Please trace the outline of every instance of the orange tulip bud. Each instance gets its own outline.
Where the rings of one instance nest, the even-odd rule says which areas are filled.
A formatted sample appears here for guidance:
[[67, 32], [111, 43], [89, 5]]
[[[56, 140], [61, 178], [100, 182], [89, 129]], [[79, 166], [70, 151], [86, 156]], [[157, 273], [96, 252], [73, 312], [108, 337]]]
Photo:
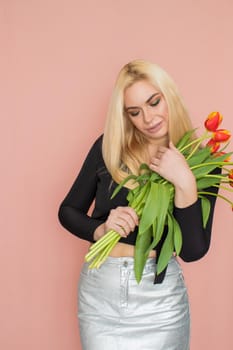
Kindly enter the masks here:
[[233, 170], [232, 168], [229, 172], [228, 177], [230, 180], [229, 184], [233, 187]]
[[216, 130], [213, 134], [213, 138], [212, 136], [213, 141], [218, 142], [226, 142], [231, 137], [231, 133], [228, 130], [224, 129], [220, 129]]
[[220, 143], [215, 141], [212, 139], [210, 139], [206, 145], [209, 147], [210, 147], [211, 152], [212, 154], [216, 152], [217, 152], [220, 147]]
[[216, 131], [219, 126], [220, 125], [223, 118], [223, 116], [218, 112], [213, 112], [209, 114], [204, 124], [206, 129], [210, 131]]

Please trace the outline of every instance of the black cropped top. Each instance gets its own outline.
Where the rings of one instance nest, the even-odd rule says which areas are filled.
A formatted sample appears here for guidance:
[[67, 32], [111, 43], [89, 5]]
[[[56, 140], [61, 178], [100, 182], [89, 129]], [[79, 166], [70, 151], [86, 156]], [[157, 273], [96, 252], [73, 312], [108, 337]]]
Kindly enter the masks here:
[[[102, 135], [95, 142], [91, 148], [85, 160], [81, 169], [70, 190], [60, 205], [58, 216], [61, 224], [70, 232], [80, 238], [94, 243], [93, 235], [96, 228], [106, 220], [109, 214], [110, 210], [119, 206], [127, 206], [128, 203], [126, 197], [128, 193], [128, 189], [123, 187], [117, 195], [112, 200], [110, 198], [117, 184], [112, 180], [111, 176], [106, 167], [102, 155]], [[211, 206], [209, 218], [206, 227], [203, 228], [201, 205], [200, 199], [188, 207], [182, 208], [174, 207], [174, 215], [181, 228], [183, 241], [180, 256], [184, 261], [189, 262], [197, 260], [204, 256], [208, 251], [210, 244], [213, 215], [216, 198], [215, 196], [205, 195], [210, 200]], [[137, 227], [134, 232], [130, 233], [127, 238], [121, 238], [119, 242], [135, 245], [137, 234]], [[162, 283], [166, 271], [156, 276], [155, 283]], [[94, 200], [94, 208], [90, 217], [87, 213]], [[207, 192], [217, 193], [217, 187], [210, 187]], [[156, 246], [157, 259], [160, 253], [161, 245]], [[166, 237], [166, 226], [164, 232], [164, 237]], [[215, 170], [220, 173], [220, 168]]]

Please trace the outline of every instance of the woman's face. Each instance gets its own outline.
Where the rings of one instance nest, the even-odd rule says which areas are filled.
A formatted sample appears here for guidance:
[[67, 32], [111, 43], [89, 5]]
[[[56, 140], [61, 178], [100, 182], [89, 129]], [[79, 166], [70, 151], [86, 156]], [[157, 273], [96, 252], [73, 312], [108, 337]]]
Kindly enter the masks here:
[[145, 80], [140, 81], [136, 82], [125, 90], [124, 95], [124, 108], [126, 113], [128, 117], [132, 123], [142, 134], [148, 138], [150, 142], [160, 143], [164, 143], [164, 140], [167, 140], [168, 136], [168, 109], [167, 104], [162, 94], [149, 82]]

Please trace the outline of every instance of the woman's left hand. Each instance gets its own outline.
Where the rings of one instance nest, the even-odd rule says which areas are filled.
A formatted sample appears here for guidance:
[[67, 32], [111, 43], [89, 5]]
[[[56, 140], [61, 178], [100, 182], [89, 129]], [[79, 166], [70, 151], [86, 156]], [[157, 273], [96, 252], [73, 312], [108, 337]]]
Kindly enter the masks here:
[[175, 204], [180, 207], [183, 207], [191, 204], [197, 199], [197, 195], [196, 180], [190, 168], [189, 167], [185, 158], [173, 144], [174, 143], [170, 142], [168, 147], [159, 146], [156, 156], [152, 157], [149, 165], [150, 169], [154, 171], [173, 184], [175, 188]]
[[174, 143], [170, 142], [169, 147], [159, 146], [156, 156], [152, 157], [149, 165], [152, 170], [156, 172], [164, 178], [175, 186], [181, 187], [190, 180], [188, 179], [194, 177], [187, 163], [185, 158], [178, 150], [173, 144]]

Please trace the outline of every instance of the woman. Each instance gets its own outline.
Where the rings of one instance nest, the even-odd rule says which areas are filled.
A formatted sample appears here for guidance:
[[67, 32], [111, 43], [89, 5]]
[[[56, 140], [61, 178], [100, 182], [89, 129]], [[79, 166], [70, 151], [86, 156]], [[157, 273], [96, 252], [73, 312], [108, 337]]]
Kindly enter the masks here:
[[[137, 174], [141, 163], [147, 163], [151, 169], [172, 183], [175, 189], [174, 206], [174, 215], [181, 228], [183, 241], [180, 257], [185, 261], [193, 261], [201, 258], [209, 248], [215, 199], [214, 195], [208, 197], [211, 203], [211, 211], [207, 225], [203, 229], [201, 204], [197, 197], [197, 190], [195, 178], [182, 154], [174, 146], [184, 133], [192, 128], [188, 115], [181, 98], [173, 81], [159, 66], [143, 60], [135, 60], [124, 66], [120, 72], [115, 85], [109, 109], [104, 135], [98, 138], [92, 147], [77, 178], [59, 209], [59, 218], [62, 225], [73, 234], [92, 243], [98, 240], [111, 229], [115, 230], [122, 236], [118, 244], [114, 247], [105, 263], [98, 269], [88, 269], [88, 263], [85, 263], [81, 273], [79, 285], [79, 320], [82, 345], [84, 350], [146, 349], [167, 350], [189, 350], [189, 307], [187, 293], [180, 266], [174, 256], [170, 261], [166, 270], [155, 278], [154, 272], [161, 247], [160, 245], [151, 251], [145, 266], [141, 282], [137, 284], [133, 270], [134, 248], [139, 220], [135, 211], [127, 205], [128, 188], [123, 187], [116, 197], [110, 198], [117, 184], [131, 173]], [[86, 214], [93, 201], [95, 201], [94, 209], [91, 217]], [[155, 206], [159, 204], [159, 198], [154, 198]], [[164, 227], [164, 237], [166, 237], [166, 227]], [[212, 187], [209, 191], [217, 191]]]

